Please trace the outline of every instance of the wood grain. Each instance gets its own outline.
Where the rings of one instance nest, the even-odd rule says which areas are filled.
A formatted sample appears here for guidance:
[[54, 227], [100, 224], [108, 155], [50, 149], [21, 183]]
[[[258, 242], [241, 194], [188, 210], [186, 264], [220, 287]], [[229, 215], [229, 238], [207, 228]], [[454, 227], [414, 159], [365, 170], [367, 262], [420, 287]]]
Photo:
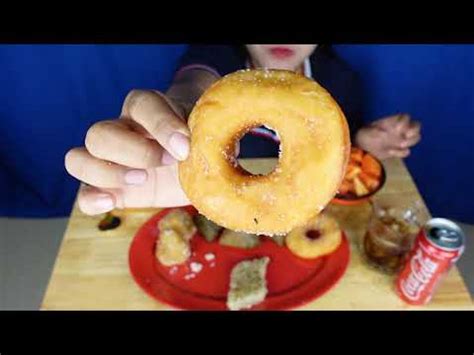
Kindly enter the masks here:
[[[162, 310], [170, 308], [149, 297], [136, 285], [130, 274], [128, 266], [128, 248], [135, 233], [146, 220], [159, 211], [158, 209], [131, 209], [114, 211], [122, 220], [122, 225], [115, 230], [102, 232], [97, 229], [97, 225], [102, 216], [89, 217], [80, 212], [75, 204], [52, 274], [42, 305], [42, 310]], [[356, 206], [340, 206], [332, 205], [327, 208], [336, 216], [349, 238], [351, 245], [351, 260], [347, 271], [339, 283], [322, 297], [300, 309], [305, 310], [324, 309], [353, 310], [406, 310], [455, 309], [474, 309], [471, 297], [457, 268], [453, 268], [443, 281], [429, 305], [421, 307], [408, 306], [399, 299], [393, 289], [393, 278], [377, 271], [365, 263], [359, 248], [359, 240], [363, 236], [371, 212], [369, 203]], [[376, 197], [390, 196], [411, 201], [423, 201], [403, 162], [398, 159], [391, 159], [384, 163], [388, 176], [386, 185]], [[255, 159], [240, 162], [249, 170], [255, 172], [264, 171], [274, 164], [274, 159]], [[422, 203], [425, 220], [431, 215]]]

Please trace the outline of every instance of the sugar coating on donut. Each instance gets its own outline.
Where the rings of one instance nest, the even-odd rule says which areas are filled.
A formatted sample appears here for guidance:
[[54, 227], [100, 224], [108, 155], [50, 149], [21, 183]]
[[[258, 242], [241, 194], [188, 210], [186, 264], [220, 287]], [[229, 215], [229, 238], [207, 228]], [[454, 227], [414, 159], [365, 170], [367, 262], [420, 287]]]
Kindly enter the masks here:
[[[225, 228], [240, 232], [273, 235], [282, 235], [314, 218], [335, 195], [343, 177], [349, 154], [350, 143], [348, 126], [342, 111], [327, 91], [315, 82], [301, 75], [286, 71], [272, 70], [244, 70], [229, 75], [216, 82], [201, 96], [189, 117], [188, 123], [191, 131], [191, 147], [188, 159], [179, 163], [179, 180], [188, 198], [201, 214]], [[248, 130], [259, 126], [267, 126], [276, 132], [280, 139], [279, 161], [273, 171], [266, 175], [252, 175], [239, 166], [235, 153], [235, 144]]]

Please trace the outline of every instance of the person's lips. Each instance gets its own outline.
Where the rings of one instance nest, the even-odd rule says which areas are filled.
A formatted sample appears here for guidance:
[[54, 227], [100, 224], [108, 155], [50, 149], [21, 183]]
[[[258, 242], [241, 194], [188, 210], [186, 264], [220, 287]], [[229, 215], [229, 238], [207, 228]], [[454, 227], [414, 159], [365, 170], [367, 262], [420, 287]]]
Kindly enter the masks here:
[[290, 57], [293, 56], [294, 52], [292, 49], [285, 47], [274, 47], [269, 50], [272, 56], [279, 59], [285, 59]]

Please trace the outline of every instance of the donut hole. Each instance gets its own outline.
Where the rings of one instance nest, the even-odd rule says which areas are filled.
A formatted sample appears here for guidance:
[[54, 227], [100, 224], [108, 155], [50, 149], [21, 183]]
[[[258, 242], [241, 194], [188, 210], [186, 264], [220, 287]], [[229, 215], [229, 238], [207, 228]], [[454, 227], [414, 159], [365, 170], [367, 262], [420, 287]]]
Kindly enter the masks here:
[[322, 235], [320, 231], [312, 229], [313, 230], [310, 230], [306, 231], [305, 235], [308, 239], [313, 240], [319, 239], [321, 236]]
[[245, 173], [256, 176], [264, 176], [268, 175], [274, 171], [278, 164], [278, 159], [270, 160], [265, 164], [259, 164], [258, 168], [251, 163], [243, 161], [242, 159], [249, 158], [278, 158], [280, 153], [280, 144], [279, 140], [275, 135], [273, 129], [262, 126], [256, 126], [247, 130], [235, 144], [234, 155], [238, 165]]

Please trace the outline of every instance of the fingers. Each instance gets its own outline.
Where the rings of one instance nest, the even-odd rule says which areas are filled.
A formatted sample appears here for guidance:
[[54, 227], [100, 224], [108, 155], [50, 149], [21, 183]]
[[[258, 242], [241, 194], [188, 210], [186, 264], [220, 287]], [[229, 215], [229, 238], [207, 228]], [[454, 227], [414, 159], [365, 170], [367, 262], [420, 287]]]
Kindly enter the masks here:
[[103, 213], [108, 212], [114, 209], [116, 204], [113, 194], [101, 190], [91, 186], [85, 186], [80, 189], [78, 196], [78, 205], [81, 211], [86, 214], [90, 215], [94, 215]]
[[[376, 126], [369, 127], [361, 129], [356, 136], [356, 142], [361, 148], [366, 150], [381, 160], [392, 157], [405, 158], [410, 155], [410, 151], [409, 147], [402, 147], [399, 139], [397, 135], [394, 135]], [[416, 140], [416, 137], [411, 138]]]
[[82, 212], [89, 215], [94, 215], [108, 212], [114, 209], [129, 208], [154, 207], [172, 207], [189, 205], [190, 203], [180, 186], [178, 175], [178, 166], [175, 164], [169, 167], [160, 167], [151, 169], [147, 171], [148, 175], [147, 181], [143, 184], [133, 186], [127, 185], [120, 188], [99, 188], [91, 186], [82, 186], [78, 195], [78, 205]]
[[395, 131], [396, 132], [401, 135], [408, 129], [410, 122], [410, 116], [406, 114], [402, 114], [397, 117], [396, 122], [394, 127]]
[[388, 153], [390, 157], [405, 158], [409, 156], [410, 154], [410, 150], [408, 149], [390, 149], [388, 152]]
[[419, 134], [408, 138], [404, 139], [402, 143], [400, 145], [401, 148], [406, 149], [404, 148], [409, 148], [417, 144], [421, 139], [421, 135]]
[[412, 137], [420, 135], [421, 127], [421, 123], [417, 121], [411, 121], [404, 135], [406, 139], [412, 138]]
[[405, 130], [401, 133], [402, 140], [400, 144], [400, 148], [404, 149], [409, 148], [417, 144], [421, 139], [421, 133], [420, 135], [421, 126], [419, 122], [413, 121], [408, 124], [408, 125]]
[[372, 123], [371, 125], [375, 126], [383, 130], [388, 131], [392, 130], [398, 121], [398, 120], [401, 115], [391, 115], [393, 116], [388, 116], [380, 119], [373, 122]]
[[88, 130], [85, 141], [86, 148], [91, 155], [97, 158], [133, 168], [137, 168], [144, 169], [163, 165], [163, 148], [155, 141], [147, 138], [141, 134], [131, 129], [125, 120], [112, 120], [108, 121], [100, 121], [95, 124]]
[[74, 148], [67, 153], [65, 157], [65, 166], [68, 173], [79, 180], [91, 185], [98, 187], [120, 187], [124, 185], [136, 185], [145, 183], [147, 179], [148, 175], [146, 170], [138, 169], [130, 169], [126, 167], [99, 159], [93, 156], [84, 148]]
[[132, 91], [124, 102], [121, 119], [116, 120], [102, 121], [95, 124], [88, 130], [85, 141], [85, 148], [74, 148], [65, 155], [65, 165], [68, 172], [76, 178], [92, 186], [86, 186], [81, 189], [78, 196], [79, 207], [85, 214], [98, 214], [110, 211], [115, 208], [134, 207], [163, 207], [190, 204], [180, 186], [177, 171], [177, 160], [185, 160], [189, 153], [189, 131], [187, 125], [171, 102], [159, 92], [145, 91]]
[[395, 130], [398, 133], [402, 132], [407, 128], [410, 123], [411, 118], [409, 114], [398, 114], [396, 115], [388, 116], [380, 119], [373, 122], [372, 125], [377, 127], [386, 131], [391, 131]]
[[189, 137], [190, 133], [186, 124], [178, 115], [164, 96], [157, 92], [150, 91], [132, 90], [123, 104], [122, 115], [135, 121], [148, 131], [159, 143], [166, 150], [175, 158], [179, 160], [185, 160], [189, 152]]
[[376, 128], [386, 132], [388, 135], [384, 143], [387, 148], [397, 151], [396, 156], [403, 156], [407, 154], [406, 150], [416, 144], [421, 140], [421, 136], [420, 132], [421, 126], [419, 122], [415, 121], [411, 121], [410, 115], [406, 114], [397, 115], [386, 117], [374, 122], [372, 125]]

